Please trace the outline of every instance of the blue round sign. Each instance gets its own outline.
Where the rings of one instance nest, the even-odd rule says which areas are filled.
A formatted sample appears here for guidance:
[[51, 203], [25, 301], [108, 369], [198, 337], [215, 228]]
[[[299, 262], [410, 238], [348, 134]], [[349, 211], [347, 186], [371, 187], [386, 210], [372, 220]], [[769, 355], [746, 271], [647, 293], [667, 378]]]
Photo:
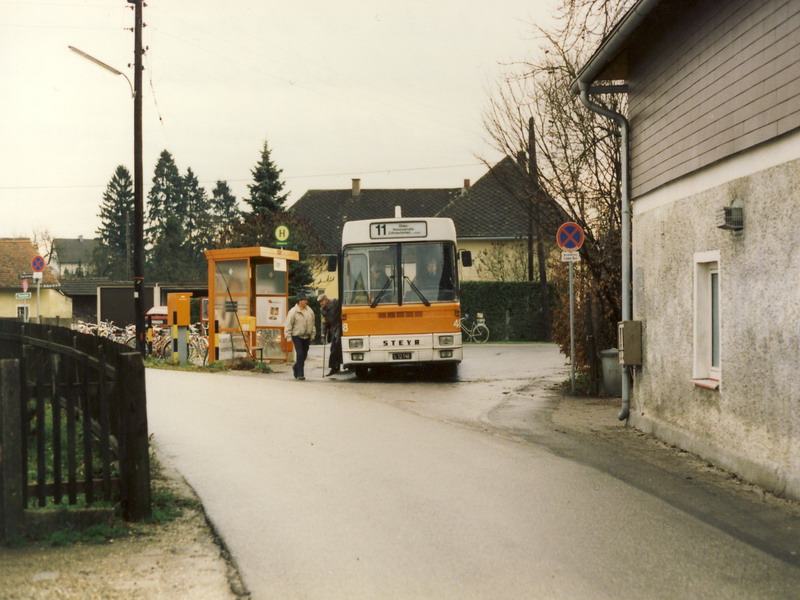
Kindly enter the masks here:
[[44, 270], [45, 264], [44, 260], [39, 254], [33, 258], [32, 263], [32, 268], [34, 272], [40, 272]]
[[576, 251], [580, 249], [584, 241], [584, 233], [582, 228], [577, 224], [573, 222], [568, 222], [561, 225], [557, 232], [557, 242], [560, 248], [565, 251]]

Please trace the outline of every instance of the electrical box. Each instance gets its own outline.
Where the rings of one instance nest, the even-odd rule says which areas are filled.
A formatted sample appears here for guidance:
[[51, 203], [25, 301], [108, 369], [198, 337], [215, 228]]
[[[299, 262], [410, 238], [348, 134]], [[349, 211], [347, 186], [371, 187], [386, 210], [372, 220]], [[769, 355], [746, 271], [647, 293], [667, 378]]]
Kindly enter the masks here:
[[618, 337], [619, 361], [621, 365], [638, 366], [642, 364], [642, 321], [623, 321], [618, 323]]
[[191, 293], [169, 293], [167, 305], [168, 313], [168, 325], [189, 326], [191, 321], [190, 312], [190, 303]]

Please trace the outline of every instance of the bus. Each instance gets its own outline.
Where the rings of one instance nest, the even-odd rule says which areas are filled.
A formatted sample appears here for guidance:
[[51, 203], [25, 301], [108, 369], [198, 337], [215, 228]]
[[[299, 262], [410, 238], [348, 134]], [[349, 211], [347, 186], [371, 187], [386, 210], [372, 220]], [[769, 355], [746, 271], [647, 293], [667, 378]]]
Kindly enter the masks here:
[[343, 228], [340, 278], [340, 296], [342, 308], [342, 339], [343, 365], [361, 377], [384, 367], [407, 366], [435, 366], [445, 373], [454, 373], [462, 358], [458, 266], [459, 261], [465, 266], [471, 266], [471, 257], [468, 251], [457, 253], [455, 224], [449, 218], [403, 218], [398, 207], [394, 218], [348, 221]]

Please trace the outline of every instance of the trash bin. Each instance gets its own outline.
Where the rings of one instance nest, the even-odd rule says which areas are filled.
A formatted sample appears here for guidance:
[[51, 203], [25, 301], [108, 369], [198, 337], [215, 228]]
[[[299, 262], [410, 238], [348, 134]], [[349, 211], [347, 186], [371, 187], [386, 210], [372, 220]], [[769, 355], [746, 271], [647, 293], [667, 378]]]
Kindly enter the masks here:
[[621, 384], [622, 368], [619, 362], [619, 352], [617, 348], [612, 348], [598, 352], [601, 358], [603, 374], [603, 386], [606, 394], [612, 396], [621, 396]]

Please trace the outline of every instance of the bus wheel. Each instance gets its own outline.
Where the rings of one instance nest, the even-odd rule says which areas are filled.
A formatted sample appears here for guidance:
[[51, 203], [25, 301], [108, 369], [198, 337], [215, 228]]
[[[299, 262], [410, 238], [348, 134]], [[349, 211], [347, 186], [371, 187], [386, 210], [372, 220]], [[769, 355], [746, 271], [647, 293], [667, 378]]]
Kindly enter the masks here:
[[365, 367], [355, 367], [354, 372], [355, 370], [355, 374], [358, 379], [367, 379], [369, 375], [369, 368]]
[[448, 364], [437, 365], [438, 376], [442, 379], [453, 379], [457, 377], [458, 373], [458, 363], [448, 363]]

